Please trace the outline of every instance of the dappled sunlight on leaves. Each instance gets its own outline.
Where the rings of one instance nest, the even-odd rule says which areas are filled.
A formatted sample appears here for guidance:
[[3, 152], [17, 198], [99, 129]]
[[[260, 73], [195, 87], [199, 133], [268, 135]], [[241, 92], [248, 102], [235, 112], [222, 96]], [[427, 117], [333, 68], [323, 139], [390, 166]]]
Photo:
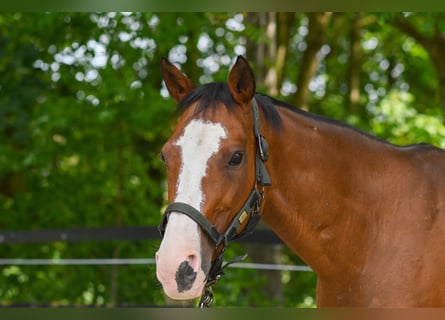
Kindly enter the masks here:
[[394, 143], [402, 145], [424, 142], [430, 143], [443, 148], [445, 147], [445, 126], [442, 116], [425, 114], [421, 113], [414, 108], [416, 102], [413, 95], [407, 92], [392, 91], [382, 100], [380, 104], [370, 109], [372, 115], [371, 124], [372, 129], [377, 135]]

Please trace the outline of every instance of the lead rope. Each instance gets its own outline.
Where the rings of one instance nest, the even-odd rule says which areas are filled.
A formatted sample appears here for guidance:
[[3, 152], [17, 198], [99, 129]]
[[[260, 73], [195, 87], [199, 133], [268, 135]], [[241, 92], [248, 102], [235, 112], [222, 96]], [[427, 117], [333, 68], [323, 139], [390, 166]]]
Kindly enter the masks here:
[[[198, 305], [199, 308], [210, 308], [214, 302], [214, 298], [212, 290], [212, 286], [224, 275], [224, 269], [233, 264], [243, 261], [247, 256], [247, 254], [243, 254], [245, 255], [238, 256], [226, 263], [221, 267], [216, 270], [215, 274], [209, 275], [209, 279], [207, 281], [204, 293], [202, 295]], [[219, 255], [218, 259], [222, 258], [224, 254], [224, 249]]]

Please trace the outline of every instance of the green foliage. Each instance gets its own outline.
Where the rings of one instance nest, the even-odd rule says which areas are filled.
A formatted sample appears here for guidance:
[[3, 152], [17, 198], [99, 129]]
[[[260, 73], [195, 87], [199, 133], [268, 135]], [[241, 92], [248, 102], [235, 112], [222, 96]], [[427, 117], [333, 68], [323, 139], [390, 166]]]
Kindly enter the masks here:
[[[8, 230], [125, 225], [154, 225], [158, 222], [164, 194], [163, 167], [158, 158], [159, 149], [169, 132], [168, 122], [171, 116], [174, 104], [159, 97], [160, 77], [148, 78], [150, 70], [142, 71], [155, 57], [131, 42], [119, 41], [119, 34], [128, 28], [123, 14], [112, 21], [110, 15], [69, 14], [2, 15], [2, 40], [8, 44], [2, 53], [2, 80], [0, 166], [1, 191], [0, 196], [0, 227]], [[119, 267], [80, 267], [67, 266], [45, 267], [26, 267], [12, 266], [3, 268], [0, 287], [9, 289], [0, 291], [0, 301], [89, 304], [107, 304], [117, 302], [159, 304], [163, 301], [162, 293], [151, 294], [155, 282], [153, 269], [139, 266]], [[154, 243], [55, 244], [26, 246], [18, 245], [1, 247], [1, 257], [43, 258], [116, 257], [154, 257]], [[98, 45], [100, 39], [109, 45], [110, 62], [99, 64], [98, 60], [105, 45]], [[58, 283], [52, 290], [42, 289], [50, 283]], [[120, 274], [119, 280], [114, 279], [116, 273]], [[113, 293], [111, 287], [119, 288]]]
[[414, 99], [413, 95], [406, 92], [392, 91], [381, 102], [381, 103], [373, 108], [371, 112], [374, 117], [371, 122], [372, 131], [379, 136], [399, 145], [404, 145], [416, 142], [424, 142], [431, 143], [439, 147], [445, 148], [445, 127], [442, 116], [423, 114], [417, 111], [414, 107]]

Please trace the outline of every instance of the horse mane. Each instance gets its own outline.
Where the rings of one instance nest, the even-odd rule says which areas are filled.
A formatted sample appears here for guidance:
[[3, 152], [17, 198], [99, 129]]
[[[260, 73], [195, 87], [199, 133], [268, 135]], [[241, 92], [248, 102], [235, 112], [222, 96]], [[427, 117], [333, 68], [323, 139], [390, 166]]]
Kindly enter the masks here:
[[344, 122], [334, 119], [321, 115], [305, 111], [299, 108], [285, 102], [269, 97], [273, 105], [278, 107], [282, 107], [293, 112], [298, 114], [303, 117], [309, 118], [314, 120], [322, 122], [347, 129], [366, 137], [379, 142], [386, 144], [392, 145], [391, 143], [380, 138], [374, 135], [354, 127]]
[[[221, 82], [211, 82], [195, 88], [182, 99], [178, 105], [178, 111], [182, 112], [187, 109], [190, 105], [197, 103], [195, 114], [196, 115], [203, 113], [214, 108], [218, 105], [222, 104], [230, 110], [236, 107], [236, 103], [231, 94], [228, 84]], [[367, 135], [367, 134], [342, 122], [319, 115], [313, 114], [302, 110], [292, 105], [263, 94], [257, 93], [256, 92], [255, 97], [261, 110], [264, 112], [266, 121], [271, 127], [277, 131], [281, 130], [281, 118], [277, 108], [284, 108], [300, 115], [304, 117], [308, 117], [316, 120], [352, 129], [360, 133]]]
[[[293, 112], [303, 117], [310, 118], [314, 120], [351, 130], [363, 136], [380, 142], [385, 144], [394, 145], [389, 142], [379, 138], [374, 135], [358, 129], [346, 123], [320, 115], [308, 112], [301, 109], [290, 104], [260, 93], [256, 93], [255, 96], [259, 106], [264, 113], [266, 121], [276, 132], [279, 132], [282, 126], [282, 121], [277, 108], [284, 108]], [[237, 105], [231, 94], [228, 84], [223, 82], [211, 82], [195, 88], [182, 99], [178, 105], [178, 111], [182, 112], [192, 104], [197, 103], [195, 115], [203, 113], [213, 109], [218, 105], [222, 104], [229, 110], [234, 109]], [[408, 145], [411, 147], [422, 146], [423, 144]], [[431, 147], [429, 143], [427, 145]]]

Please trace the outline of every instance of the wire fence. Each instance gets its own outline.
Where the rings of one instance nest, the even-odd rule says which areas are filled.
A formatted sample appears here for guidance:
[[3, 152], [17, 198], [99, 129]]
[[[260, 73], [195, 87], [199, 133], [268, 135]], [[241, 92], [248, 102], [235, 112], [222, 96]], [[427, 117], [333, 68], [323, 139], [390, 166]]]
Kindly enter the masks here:
[[[132, 241], [141, 240], [160, 240], [159, 232], [155, 226], [139, 226], [133, 227], [113, 227], [58, 229], [34, 230], [0, 231], [0, 245], [8, 244], [25, 243], [66, 242], [73, 242], [88, 241], [97, 242], [121, 240], [128, 240]], [[29, 266], [46, 265], [50, 266], [53, 265], [151, 265], [155, 264], [155, 259], [151, 258], [122, 258], [118, 259], [114, 258], [88, 259], [34, 259], [0, 258], [0, 265], [25, 265]], [[230, 268], [284, 271], [311, 272], [311, 268], [304, 265], [294, 265], [240, 262], [229, 265]], [[236, 241], [243, 243], [268, 244], [272, 245], [277, 244], [284, 244], [270, 229], [258, 229], [252, 234]]]
[[[97, 242], [117, 240], [160, 240], [160, 235], [156, 226], [122, 226], [120, 227], [106, 227], [84, 228], [49, 229], [37, 230], [18, 230], [10, 231], [0, 230], [0, 244], [25, 243], [62, 242], [73, 242], [88, 241]], [[270, 229], [256, 229], [254, 233], [236, 240], [236, 242], [244, 242], [262, 244], [284, 244]]]
[[[29, 266], [36, 265], [151, 265], [155, 264], [155, 259], [151, 258], [125, 258], [121, 259], [0, 259], [0, 265], [25, 265]], [[274, 264], [260, 263], [234, 263], [228, 266], [231, 268], [264, 270], [286, 271], [312, 272], [312, 268], [302, 265], [300, 266], [294, 265]]]

